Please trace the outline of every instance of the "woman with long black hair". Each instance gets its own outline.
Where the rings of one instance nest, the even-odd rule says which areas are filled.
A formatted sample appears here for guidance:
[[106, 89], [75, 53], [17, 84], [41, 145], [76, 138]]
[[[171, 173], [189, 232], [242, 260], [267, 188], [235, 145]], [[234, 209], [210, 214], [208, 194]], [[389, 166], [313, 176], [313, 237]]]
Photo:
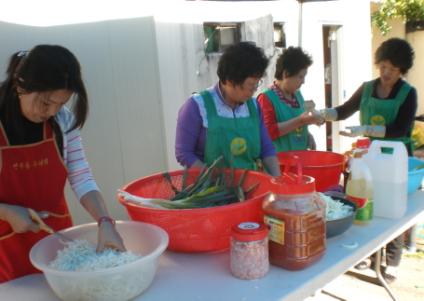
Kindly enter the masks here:
[[[92, 175], [81, 144], [80, 130], [84, 124], [88, 111], [88, 100], [86, 90], [82, 80], [79, 62], [69, 50], [61, 46], [53, 45], [39, 45], [28, 51], [17, 52], [11, 57], [7, 72], [7, 78], [0, 86], [0, 283], [29, 274], [39, 272], [29, 262], [29, 251], [33, 245], [47, 234], [41, 232], [37, 223], [32, 220], [29, 208], [45, 218], [45, 222], [56, 231], [70, 227], [72, 223], [64, 196], [64, 187], [67, 179], [81, 204], [98, 223], [99, 229], [97, 251], [108, 247], [124, 251], [123, 241], [114, 226], [114, 220], [110, 217], [102, 197]], [[73, 99], [73, 112], [64, 106]]]

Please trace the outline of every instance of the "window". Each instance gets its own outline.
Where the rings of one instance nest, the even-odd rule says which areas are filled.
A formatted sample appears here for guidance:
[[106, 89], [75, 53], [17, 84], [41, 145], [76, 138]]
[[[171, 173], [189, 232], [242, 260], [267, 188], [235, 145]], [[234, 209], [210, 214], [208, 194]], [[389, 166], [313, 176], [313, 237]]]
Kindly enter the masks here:
[[282, 48], [286, 48], [286, 40], [284, 28], [284, 23], [274, 23], [274, 43], [275, 47]]
[[219, 53], [224, 51], [229, 46], [239, 42], [241, 38], [240, 23], [203, 23], [205, 52], [208, 54], [211, 53]]

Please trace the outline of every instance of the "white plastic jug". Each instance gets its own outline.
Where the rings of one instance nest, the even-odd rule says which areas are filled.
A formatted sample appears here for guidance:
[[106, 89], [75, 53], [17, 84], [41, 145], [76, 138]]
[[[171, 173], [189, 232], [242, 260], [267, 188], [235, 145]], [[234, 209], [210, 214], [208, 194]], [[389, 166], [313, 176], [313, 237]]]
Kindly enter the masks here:
[[406, 148], [402, 142], [396, 141], [373, 140], [369, 149], [368, 154], [363, 155], [372, 175], [374, 206], [374, 216], [397, 219], [402, 217], [405, 213], [407, 208], [407, 198], [408, 156]]

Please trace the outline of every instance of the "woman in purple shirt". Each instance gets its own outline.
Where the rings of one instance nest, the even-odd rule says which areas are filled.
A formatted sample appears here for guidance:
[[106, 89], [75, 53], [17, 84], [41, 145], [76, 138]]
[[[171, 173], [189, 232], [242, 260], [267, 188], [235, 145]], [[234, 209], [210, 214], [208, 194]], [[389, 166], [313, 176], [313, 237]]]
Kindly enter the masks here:
[[257, 170], [258, 164], [262, 164], [269, 173], [274, 176], [280, 176], [279, 163], [271, 140], [264, 124], [261, 112], [253, 96], [266, 69], [268, 61], [262, 50], [249, 42], [241, 42], [226, 49], [219, 61], [217, 73], [220, 81], [214, 86], [191, 96], [180, 109], [177, 122], [175, 150], [177, 161], [185, 167], [201, 167], [205, 165], [209, 165], [220, 156], [224, 157], [222, 166]]

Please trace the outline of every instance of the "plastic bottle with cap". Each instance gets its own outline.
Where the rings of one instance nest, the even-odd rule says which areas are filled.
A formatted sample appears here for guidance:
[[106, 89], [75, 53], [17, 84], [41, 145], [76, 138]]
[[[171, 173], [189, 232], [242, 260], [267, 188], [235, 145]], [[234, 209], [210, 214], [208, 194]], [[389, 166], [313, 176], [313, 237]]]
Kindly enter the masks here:
[[352, 149], [344, 153], [347, 159], [347, 162], [346, 167], [343, 172], [344, 181], [343, 182], [345, 189], [347, 186], [347, 182], [350, 174], [349, 163], [353, 157], [354, 153], [358, 154], [358, 153], [362, 155], [363, 156], [368, 153], [368, 150], [370, 146], [371, 142], [371, 140], [367, 137], [361, 137], [356, 140], [356, 142], [352, 143]]
[[268, 272], [269, 268], [268, 241], [268, 229], [264, 224], [255, 222], [244, 222], [232, 227], [230, 249], [230, 263], [231, 273], [236, 277], [242, 279], [255, 279], [263, 277]]
[[368, 151], [369, 146], [370, 148], [371, 140], [367, 137], [361, 137], [363, 138], [358, 138], [355, 145], [356, 149], [356, 151], [361, 153], [363, 155], [367, 153]]
[[372, 179], [371, 172], [362, 156], [363, 156], [363, 152], [359, 150], [353, 152], [353, 157], [349, 161], [349, 167], [350, 171], [346, 186], [346, 192], [347, 198], [355, 203], [357, 207], [354, 223], [357, 224], [368, 224], [371, 220], [373, 216], [373, 198]]

